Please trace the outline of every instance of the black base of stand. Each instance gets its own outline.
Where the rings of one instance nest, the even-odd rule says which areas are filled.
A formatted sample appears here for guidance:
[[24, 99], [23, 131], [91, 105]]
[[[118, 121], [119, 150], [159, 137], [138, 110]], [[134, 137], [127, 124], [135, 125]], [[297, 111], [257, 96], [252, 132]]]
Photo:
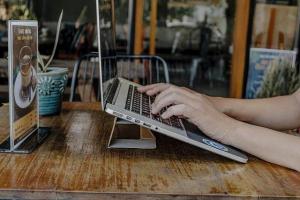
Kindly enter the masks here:
[[51, 132], [51, 129], [47, 127], [41, 127], [33, 133], [24, 141], [22, 143], [19, 147], [13, 150], [10, 149], [10, 137], [1, 144], [0, 145], [0, 154], [1, 152], [12, 153], [22, 153], [27, 154], [33, 152], [39, 145], [43, 143], [43, 142]]

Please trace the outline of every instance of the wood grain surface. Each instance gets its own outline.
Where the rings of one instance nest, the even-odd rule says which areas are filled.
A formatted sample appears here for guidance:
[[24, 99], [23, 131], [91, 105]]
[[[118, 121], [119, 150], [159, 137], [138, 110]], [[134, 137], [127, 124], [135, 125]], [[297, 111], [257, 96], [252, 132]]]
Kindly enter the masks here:
[[1, 143], [6, 140], [9, 136], [9, 114], [8, 116], [9, 110], [9, 106], [7, 105], [5, 105], [0, 107], [0, 143]]
[[157, 134], [159, 147], [155, 150], [115, 150], [106, 148], [113, 118], [100, 110], [100, 103], [65, 103], [61, 116], [42, 118], [40, 124], [52, 127], [52, 133], [40, 147], [31, 154], [24, 155], [20, 154], [0, 154], [0, 199], [144, 199], [253, 199], [274, 198], [281, 199], [285, 197], [289, 199], [300, 197], [300, 173], [250, 157], [249, 164], [241, 164], [164, 136]]

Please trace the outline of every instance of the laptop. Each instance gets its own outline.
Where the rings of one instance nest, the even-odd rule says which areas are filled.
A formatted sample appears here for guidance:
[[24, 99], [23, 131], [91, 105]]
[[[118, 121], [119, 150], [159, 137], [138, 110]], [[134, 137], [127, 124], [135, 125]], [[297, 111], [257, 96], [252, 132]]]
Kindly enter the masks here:
[[[225, 157], [242, 163], [246, 163], [248, 159], [246, 155], [231, 147], [220, 143], [208, 137], [204, 134], [195, 126], [189, 123], [185, 120], [177, 117], [172, 117], [166, 120], [162, 119], [159, 115], [151, 115], [151, 105], [156, 98], [153, 96], [148, 96], [145, 94], [139, 93], [137, 89], [140, 85], [120, 77], [118, 77], [118, 71], [116, 59], [115, 31], [114, 6], [114, 0], [96, 0], [97, 18], [97, 29], [100, 71], [101, 97], [102, 108], [108, 113], [116, 117], [147, 128], [162, 134], [206, 150]], [[165, 107], [162, 112], [166, 109]]]

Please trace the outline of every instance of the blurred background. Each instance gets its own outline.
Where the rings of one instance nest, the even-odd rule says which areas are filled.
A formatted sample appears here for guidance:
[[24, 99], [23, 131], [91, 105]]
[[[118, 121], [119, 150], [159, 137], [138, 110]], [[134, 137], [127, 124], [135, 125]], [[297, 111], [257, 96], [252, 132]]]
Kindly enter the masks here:
[[[269, 7], [275, 6], [279, 13], [282, 8], [292, 8], [286, 25], [292, 28], [285, 28], [287, 32], [283, 34], [289, 42], [286, 46], [279, 48], [289, 50], [297, 50], [299, 46], [298, 35], [299, 37], [298, 0], [247, 1], [240, 0], [115, 0], [115, 13], [117, 25], [116, 29], [117, 53], [121, 55], [157, 55], [161, 57], [167, 62], [171, 83], [191, 88], [197, 91], [216, 96], [244, 97], [248, 73], [249, 51], [251, 47], [264, 47], [258, 37], [254, 36], [255, 30], [259, 30], [263, 34], [267, 34], [271, 23], [275, 27], [284, 23], [278, 14], [275, 22], [271, 19], [264, 24], [255, 24], [260, 18], [256, 16], [269, 16]], [[53, 65], [66, 66], [72, 70], [77, 59], [86, 54], [97, 50], [95, 0], [0, 0], [0, 54], [2, 70], [0, 70], [0, 94], [3, 99], [7, 99], [7, 64], [6, 60], [7, 54], [7, 19], [37, 19], [39, 23], [39, 49], [42, 55], [50, 55], [53, 48], [58, 17], [63, 8], [64, 12], [63, 25], [58, 47]], [[275, 49], [280, 47], [270, 47]]]

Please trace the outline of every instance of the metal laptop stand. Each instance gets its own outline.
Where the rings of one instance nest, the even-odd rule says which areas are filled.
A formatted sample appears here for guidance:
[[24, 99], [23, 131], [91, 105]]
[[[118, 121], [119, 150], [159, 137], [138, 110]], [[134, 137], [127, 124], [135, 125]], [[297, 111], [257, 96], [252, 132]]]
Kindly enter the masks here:
[[108, 148], [115, 148], [140, 149], [155, 149], [156, 147], [156, 139], [151, 130], [147, 129], [118, 118], [115, 118], [114, 121], [113, 127], [111, 132], [108, 144]]

